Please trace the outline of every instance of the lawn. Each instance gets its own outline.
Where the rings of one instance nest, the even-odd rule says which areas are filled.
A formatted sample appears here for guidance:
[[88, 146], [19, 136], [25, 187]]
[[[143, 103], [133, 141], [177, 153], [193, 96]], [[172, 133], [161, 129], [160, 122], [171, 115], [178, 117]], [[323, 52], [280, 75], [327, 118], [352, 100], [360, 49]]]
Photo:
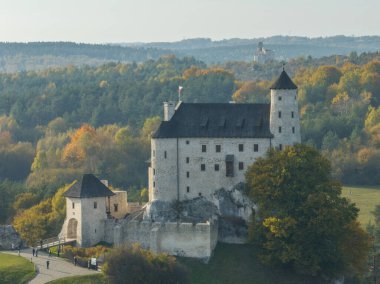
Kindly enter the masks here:
[[224, 244], [218, 243], [213, 256], [208, 265], [196, 259], [187, 259], [183, 258], [179, 260], [189, 268], [191, 276], [191, 283], [202, 284], [230, 284], [241, 283], [262, 284], [275, 283], [288, 284], [321, 283], [317, 279], [295, 275], [284, 270], [276, 269], [267, 267], [261, 264], [254, 252], [253, 248], [249, 245], [240, 245]]
[[371, 213], [374, 209], [376, 205], [380, 205], [380, 187], [343, 187], [342, 195], [350, 200], [355, 203], [360, 210], [359, 213], [359, 219], [360, 223], [364, 226], [370, 222], [374, 222], [373, 216]]
[[56, 280], [47, 283], [50, 284], [104, 284], [108, 283], [104, 280], [104, 278], [102, 274], [92, 274], [94, 275], [79, 276], [67, 277]]
[[18, 256], [0, 253], [0, 283], [5, 284], [15, 284], [15, 283], [19, 284], [26, 283], [34, 278], [35, 274], [34, 269], [34, 264], [22, 257]]

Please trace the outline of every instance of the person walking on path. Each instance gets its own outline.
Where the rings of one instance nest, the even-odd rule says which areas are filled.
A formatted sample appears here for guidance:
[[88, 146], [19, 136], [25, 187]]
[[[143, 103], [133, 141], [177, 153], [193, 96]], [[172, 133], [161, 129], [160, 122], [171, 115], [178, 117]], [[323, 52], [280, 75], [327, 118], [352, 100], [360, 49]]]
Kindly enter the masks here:
[[33, 258], [35, 255], [35, 248], [33, 246], [32, 251]]
[[41, 238], [40, 242], [40, 246], [42, 250], [43, 243], [43, 240]]
[[35, 252], [35, 256], [38, 257], [38, 248], [36, 248]]
[[50, 261], [48, 259], [46, 262], [46, 268], [49, 269], [49, 267]]
[[48, 254], [49, 258], [51, 255], [51, 251], [49, 247]]
[[76, 267], [77, 263], [77, 258], [78, 257], [74, 256], [74, 264]]

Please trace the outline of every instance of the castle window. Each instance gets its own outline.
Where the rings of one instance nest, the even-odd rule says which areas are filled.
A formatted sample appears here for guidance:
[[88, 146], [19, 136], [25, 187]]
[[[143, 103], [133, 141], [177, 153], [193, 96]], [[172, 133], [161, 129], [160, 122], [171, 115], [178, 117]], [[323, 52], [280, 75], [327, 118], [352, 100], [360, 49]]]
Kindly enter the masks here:
[[202, 195], [202, 193], [200, 191], [198, 195], [199, 195], [200, 198]]
[[189, 157], [186, 157], [186, 162], [188, 165], [189, 161]]
[[259, 146], [258, 144], [254, 144], [254, 152], [258, 152]]
[[219, 164], [215, 164], [214, 167], [215, 171], [219, 171]]
[[155, 157], [155, 150], [152, 151], [152, 156]]
[[206, 145], [202, 145], [201, 148], [202, 152], [206, 152], [207, 150], [207, 146]]
[[153, 169], [153, 175], [155, 175], [155, 169]]
[[282, 144], [279, 144], [279, 149], [281, 152], [282, 148]]
[[281, 118], [281, 111], [278, 112], [278, 117]]
[[186, 144], [188, 145], [189, 144], [189, 140], [186, 140]]
[[238, 147], [239, 152], [243, 152], [244, 150], [244, 144], [239, 144]]
[[186, 175], [186, 177], [189, 178], [190, 174], [187, 170]]
[[201, 164], [201, 171], [205, 171], [206, 169], [206, 165], [205, 164]]
[[164, 157], [166, 160], [167, 156], [167, 151], [164, 151]]
[[217, 153], [221, 152], [221, 145], [215, 145], [215, 150]]
[[292, 127], [292, 132], [294, 135], [295, 131], [295, 127]]
[[153, 188], [155, 188], [155, 182], [153, 182]]
[[239, 166], [238, 164], [239, 170], [244, 170], [244, 163], [243, 162], [239, 162]]
[[95, 229], [94, 231], [96, 235], [97, 230]]
[[118, 204], [114, 204], [114, 212], [118, 212]]
[[234, 156], [232, 155], [227, 155], [226, 158], [226, 176], [229, 177], [233, 177], [234, 175]]
[[282, 96], [279, 96], [278, 99], [280, 102], [282, 100]]
[[189, 194], [190, 189], [189, 185], [188, 187], [187, 185], [186, 190]]
[[94, 209], [97, 209], [97, 202], [94, 202], [93, 206], [94, 204]]
[[282, 131], [282, 127], [280, 126], [278, 130], [280, 134]]
[[291, 114], [291, 118], [294, 118], [294, 112], [292, 110]]
[[296, 100], [297, 97], [295, 95], [294, 99]]
[[76, 203], [72, 202], [72, 209], [75, 209], [75, 204]]

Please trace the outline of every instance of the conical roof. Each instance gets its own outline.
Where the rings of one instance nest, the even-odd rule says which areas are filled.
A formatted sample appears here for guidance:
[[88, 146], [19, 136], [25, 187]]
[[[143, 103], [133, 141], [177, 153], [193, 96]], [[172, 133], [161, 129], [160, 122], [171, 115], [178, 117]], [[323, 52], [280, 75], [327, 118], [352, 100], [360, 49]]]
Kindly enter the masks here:
[[293, 89], [297, 89], [297, 87], [285, 71], [286, 70], [283, 70], [280, 75], [278, 79], [274, 82], [270, 88], [271, 89], [285, 89], [289, 90]]
[[84, 174], [80, 181], [77, 181], [62, 195], [66, 197], [81, 198], [102, 197], [111, 196], [115, 194], [97, 178], [92, 174]]

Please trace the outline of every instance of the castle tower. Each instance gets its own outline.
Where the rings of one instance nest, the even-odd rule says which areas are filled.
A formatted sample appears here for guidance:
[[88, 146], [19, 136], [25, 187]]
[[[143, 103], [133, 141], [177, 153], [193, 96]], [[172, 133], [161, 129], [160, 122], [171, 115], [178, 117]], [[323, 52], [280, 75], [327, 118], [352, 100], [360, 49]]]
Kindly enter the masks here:
[[274, 136], [272, 142], [272, 146], [282, 150], [285, 146], [297, 144], [301, 142], [300, 129], [300, 123], [298, 106], [297, 95], [297, 86], [292, 81], [285, 71], [284, 69], [279, 77], [270, 88], [271, 92], [270, 122], [270, 130]]
[[66, 217], [61, 234], [63, 236], [67, 239], [76, 239], [76, 241], [79, 246], [86, 247], [94, 245], [104, 239], [105, 233], [105, 221], [110, 213], [110, 206], [109, 202], [110, 198], [114, 193], [98, 179], [93, 174], [85, 174], [80, 181], [76, 181], [63, 195], [66, 199]]

